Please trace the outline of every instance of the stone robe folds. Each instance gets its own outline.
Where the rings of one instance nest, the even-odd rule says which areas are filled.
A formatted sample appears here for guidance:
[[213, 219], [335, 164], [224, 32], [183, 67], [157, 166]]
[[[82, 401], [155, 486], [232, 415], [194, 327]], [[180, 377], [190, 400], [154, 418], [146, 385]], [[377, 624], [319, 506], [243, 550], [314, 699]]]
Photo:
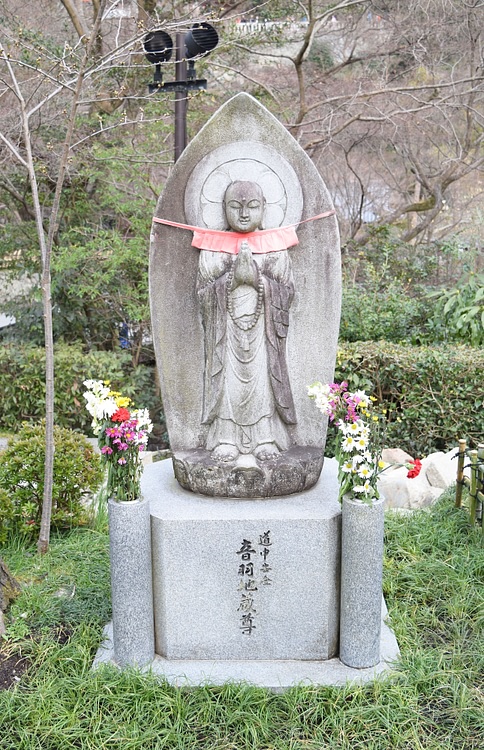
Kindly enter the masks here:
[[[228, 292], [232, 257], [222, 253], [201, 250], [200, 255], [197, 287], [205, 335], [205, 363], [203, 412], [202, 423], [209, 426], [206, 447], [209, 451], [221, 443], [235, 445], [240, 453], [251, 453], [258, 445], [274, 442], [280, 450], [286, 450], [291, 445], [286, 425], [296, 424], [296, 415], [289, 380], [286, 356], [286, 340], [289, 321], [289, 308], [295, 293], [288, 250], [252, 256], [262, 277], [263, 298], [259, 318], [253, 327], [243, 331], [240, 323], [250, 320], [257, 308], [258, 290], [251, 286], [243, 284]], [[227, 308], [228, 295], [230, 295], [231, 316]]]

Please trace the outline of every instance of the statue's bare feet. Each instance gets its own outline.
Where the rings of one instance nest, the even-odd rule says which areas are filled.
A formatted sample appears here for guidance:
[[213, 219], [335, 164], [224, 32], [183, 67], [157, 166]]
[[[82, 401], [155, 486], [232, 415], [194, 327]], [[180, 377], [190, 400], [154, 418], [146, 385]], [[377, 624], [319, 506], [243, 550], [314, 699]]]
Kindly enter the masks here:
[[239, 452], [235, 446], [230, 444], [221, 444], [216, 446], [211, 453], [211, 458], [216, 461], [221, 461], [227, 463], [235, 461], [239, 454]]
[[271, 460], [276, 458], [281, 454], [275, 443], [271, 442], [272, 443], [264, 443], [260, 445], [254, 450], [254, 454], [257, 459], [261, 461]]

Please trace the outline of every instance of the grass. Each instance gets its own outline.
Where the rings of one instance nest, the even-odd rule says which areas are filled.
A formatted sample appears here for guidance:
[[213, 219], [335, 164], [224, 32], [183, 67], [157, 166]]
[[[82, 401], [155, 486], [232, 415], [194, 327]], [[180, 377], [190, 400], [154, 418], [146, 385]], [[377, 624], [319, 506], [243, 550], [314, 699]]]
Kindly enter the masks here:
[[12, 570], [23, 582], [24, 590], [9, 612], [6, 648], [29, 655], [33, 665], [16, 688], [0, 693], [0, 750], [67, 750], [71, 748], [141, 750], [316, 750], [336, 748], [343, 750], [481, 750], [484, 746], [484, 549], [479, 528], [470, 528], [467, 513], [453, 508], [453, 494], [449, 492], [429, 511], [420, 511], [408, 516], [389, 514], [386, 523], [385, 595], [402, 654], [397, 677], [362, 687], [329, 688], [297, 687], [280, 694], [238, 684], [180, 690], [134, 671], [121, 672], [109, 666], [91, 673], [91, 663], [101, 637], [102, 626], [109, 617], [108, 543], [104, 523], [95, 529], [74, 531], [54, 539], [49, 555], [43, 558], [12, 543], [2, 554]]

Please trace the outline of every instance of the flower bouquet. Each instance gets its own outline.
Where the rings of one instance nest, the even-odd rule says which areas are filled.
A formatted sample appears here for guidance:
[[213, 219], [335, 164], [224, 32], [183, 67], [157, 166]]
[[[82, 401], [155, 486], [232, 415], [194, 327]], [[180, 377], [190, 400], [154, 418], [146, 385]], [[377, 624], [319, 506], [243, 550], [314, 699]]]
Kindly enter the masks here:
[[140, 483], [142, 468], [141, 453], [145, 450], [152, 427], [147, 409], [129, 409], [132, 400], [109, 388], [109, 381], [87, 380], [83, 383], [86, 388], [84, 395], [87, 410], [93, 418], [92, 423], [93, 432], [97, 436], [102, 455], [108, 468], [107, 486], [108, 496], [118, 501], [135, 501], [141, 498]]
[[[360, 390], [350, 392], [346, 381], [340, 383], [324, 384], [317, 382], [308, 387], [308, 394], [315, 402], [318, 409], [329, 418], [330, 423], [335, 425], [341, 437], [335, 452], [338, 463], [338, 477], [340, 486], [339, 501], [346, 495], [361, 502], [370, 504], [379, 498], [377, 483], [378, 476], [388, 467], [381, 459], [382, 443], [382, 434], [380, 416], [373, 411], [373, 398]], [[408, 470], [407, 476], [412, 479], [420, 473], [421, 465], [419, 458], [404, 464]]]

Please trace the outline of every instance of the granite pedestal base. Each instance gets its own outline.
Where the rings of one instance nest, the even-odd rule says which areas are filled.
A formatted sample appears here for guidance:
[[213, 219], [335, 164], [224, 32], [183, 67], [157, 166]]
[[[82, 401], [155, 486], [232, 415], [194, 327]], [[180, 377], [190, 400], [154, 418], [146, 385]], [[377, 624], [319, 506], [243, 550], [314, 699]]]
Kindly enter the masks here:
[[174, 478], [172, 467], [167, 461], [146, 466], [142, 482], [143, 496], [150, 499], [151, 513], [155, 635], [155, 650], [158, 655], [171, 659], [246, 660], [250, 659], [307, 660], [327, 660], [338, 653], [341, 513], [336, 473], [329, 467], [315, 487], [297, 495], [256, 500], [211, 498], [183, 490]]
[[[341, 510], [338, 501], [337, 465], [334, 459], [326, 459], [321, 478], [316, 487], [298, 495], [266, 500], [224, 500], [198, 496], [182, 489], [173, 477], [171, 462], [162, 462], [146, 467], [143, 477], [143, 494], [150, 499], [151, 513], [156, 656], [145, 668], [176, 686], [218, 685], [235, 680], [280, 691], [298, 684], [342, 685], [348, 682], [364, 683], [391, 672], [400, 652], [395, 637], [385, 620], [387, 607], [382, 603], [380, 661], [374, 667], [358, 669], [343, 664], [338, 657], [340, 577], [340, 532]], [[106, 662], [115, 663], [112, 639], [112, 623], [105, 628], [105, 639], [96, 656], [94, 668]]]

